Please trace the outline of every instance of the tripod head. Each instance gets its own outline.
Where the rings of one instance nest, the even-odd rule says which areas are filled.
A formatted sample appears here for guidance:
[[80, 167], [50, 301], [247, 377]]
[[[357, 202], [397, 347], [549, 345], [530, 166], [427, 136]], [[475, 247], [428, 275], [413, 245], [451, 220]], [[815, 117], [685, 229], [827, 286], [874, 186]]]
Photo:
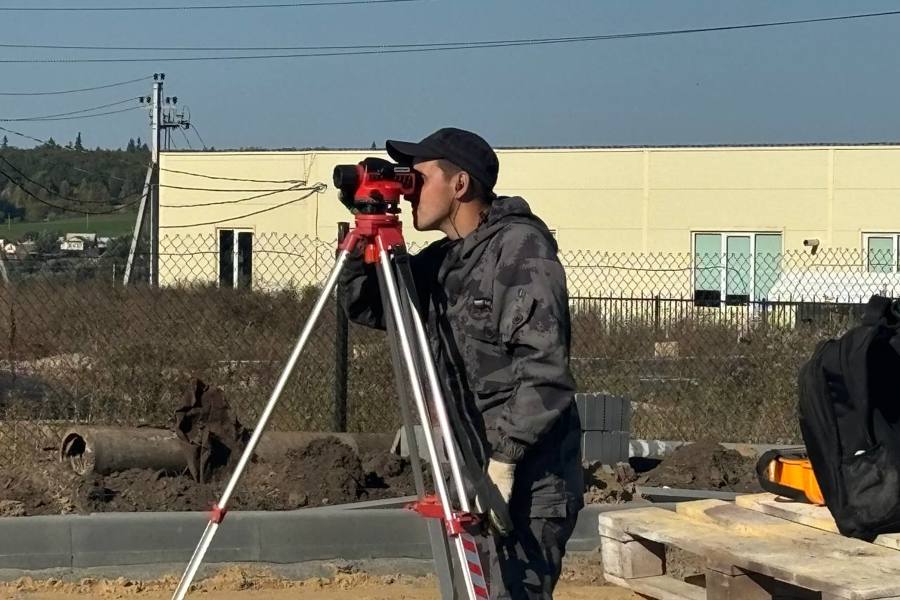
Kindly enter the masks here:
[[388, 251], [406, 246], [402, 235], [402, 224], [397, 216], [400, 212], [399, 203], [401, 196], [415, 194], [420, 186], [420, 179], [411, 167], [399, 165], [379, 158], [369, 157], [355, 165], [336, 165], [333, 174], [334, 185], [339, 189], [339, 200], [355, 214], [355, 226], [340, 245], [340, 250], [354, 252], [362, 240], [364, 244], [364, 261], [371, 264], [378, 262], [380, 250]]
[[396, 214], [400, 213], [399, 204], [401, 196], [415, 194], [420, 185], [420, 180], [412, 168], [387, 161], [379, 158], [369, 157], [355, 165], [337, 165], [333, 172], [333, 180], [335, 187], [339, 189], [339, 200], [355, 214]]

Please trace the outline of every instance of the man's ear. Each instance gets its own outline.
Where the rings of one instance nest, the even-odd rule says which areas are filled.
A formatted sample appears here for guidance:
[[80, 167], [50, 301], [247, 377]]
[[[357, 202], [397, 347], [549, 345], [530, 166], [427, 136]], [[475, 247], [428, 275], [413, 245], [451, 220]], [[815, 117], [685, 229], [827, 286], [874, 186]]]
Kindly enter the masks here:
[[466, 201], [466, 198], [470, 183], [469, 174], [464, 171], [459, 171], [454, 189], [460, 201]]

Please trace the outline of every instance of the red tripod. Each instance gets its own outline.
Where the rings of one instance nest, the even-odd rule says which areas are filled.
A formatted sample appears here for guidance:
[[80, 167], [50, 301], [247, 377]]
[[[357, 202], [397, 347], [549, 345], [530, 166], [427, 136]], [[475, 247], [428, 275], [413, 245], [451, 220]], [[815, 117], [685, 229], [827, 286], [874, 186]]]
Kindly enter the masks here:
[[[416, 307], [414, 287], [400, 221], [395, 211], [379, 210], [368, 214], [357, 213], [355, 226], [341, 245], [335, 267], [329, 276], [308, 320], [220, 500], [215, 506], [206, 529], [182, 577], [173, 599], [182, 600], [189, 588], [217, 529], [225, 516], [227, 504], [266, 426], [285, 384], [351, 253], [362, 244], [365, 262], [376, 265], [397, 383], [401, 391], [401, 410], [410, 448], [410, 454], [419, 500], [412, 508], [429, 519], [433, 555], [444, 600], [455, 599], [455, 590], [464, 590], [466, 600], [487, 600], [488, 592], [479, 552], [470, 530], [476, 522], [464, 484], [463, 469], [478, 490], [485, 485], [484, 473], [463, 461], [464, 454], [457, 444], [424, 327]], [[426, 497], [410, 408], [410, 403], [415, 409], [422, 431], [437, 496]], [[445, 474], [434, 430], [439, 433], [450, 472]], [[455, 492], [458, 508], [451, 503], [451, 490]], [[395, 207], [398, 196], [391, 205], [379, 203], [379, 207]], [[459, 573], [454, 567], [453, 554]]]

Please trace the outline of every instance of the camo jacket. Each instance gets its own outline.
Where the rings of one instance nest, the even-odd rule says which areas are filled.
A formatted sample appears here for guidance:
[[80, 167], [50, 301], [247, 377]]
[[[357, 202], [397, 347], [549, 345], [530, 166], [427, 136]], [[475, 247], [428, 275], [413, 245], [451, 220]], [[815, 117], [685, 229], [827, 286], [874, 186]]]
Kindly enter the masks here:
[[[520, 197], [498, 197], [478, 228], [461, 240], [441, 239], [409, 258], [421, 310], [432, 344], [432, 349], [454, 425], [459, 444], [466, 443], [482, 469], [490, 457], [517, 464], [511, 510], [528, 510], [532, 517], [564, 517], [582, 508], [583, 478], [580, 459], [581, 426], [574, 400], [575, 384], [569, 367], [570, 325], [565, 274], [557, 256], [558, 247], [547, 227]], [[384, 313], [374, 267], [352, 257], [342, 276], [344, 306], [351, 321], [384, 329]]]

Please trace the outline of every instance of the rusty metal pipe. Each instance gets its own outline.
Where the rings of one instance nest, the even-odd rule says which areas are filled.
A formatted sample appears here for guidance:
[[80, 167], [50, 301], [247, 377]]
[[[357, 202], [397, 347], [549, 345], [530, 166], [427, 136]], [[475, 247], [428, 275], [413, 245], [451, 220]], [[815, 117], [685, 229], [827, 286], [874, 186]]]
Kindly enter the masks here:
[[[61, 461], [68, 462], [77, 474], [86, 475], [91, 473], [104, 474], [136, 468], [181, 472], [187, 470], [187, 462], [180, 443], [174, 432], [165, 429], [151, 428], [132, 428], [101, 426], [85, 426], [68, 429], [62, 437], [59, 454]], [[290, 451], [301, 450], [314, 440], [326, 438], [334, 438], [348, 446], [359, 455], [389, 450], [394, 436], [390, 434], [271, 431], [263, 434], [255, 453], [259, 459], [265, 462], [274, 462], [283, 458]]]

